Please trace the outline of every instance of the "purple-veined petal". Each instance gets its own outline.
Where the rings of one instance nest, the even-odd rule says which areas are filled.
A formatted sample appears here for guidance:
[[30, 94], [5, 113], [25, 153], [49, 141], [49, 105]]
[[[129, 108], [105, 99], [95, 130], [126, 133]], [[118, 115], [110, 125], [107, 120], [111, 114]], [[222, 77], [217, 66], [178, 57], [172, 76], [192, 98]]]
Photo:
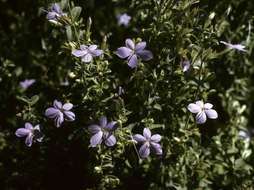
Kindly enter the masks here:
[[117, 49], [116, 54], [117, 56], [124, 59], [125, 58], [129, 57], [131, 55], [132, 51], [132, 50], [126, 47], [121, 47]]
[[102, 116], [99, 121], [100, 122], [100, 126], [103, 128], [105, 128], [107, 124], [107, 118], [104, 116]]
[[204, 106], [205, 109], [210, 109], [214, 106], [210, 103], [205, 103]]
[[150, 139], [151, 137], [151, 132], [149, 128], [144, 128], [143, 131], [143, 135], [146, 139]]
[[200, 101], [196, 101], [195, 104], [199, 106], [201, 108], [205, 107], [204, 106], [204, 105], [203, 101], [199, 100]]
[[162, 155], [162, 150], [161, 145], [157, 143], [151, 142], [151, 146], [155, 152], [155, 154], [160, 155]]
[[150, 152], [150, 148], [148, 144], [146, 143], [145, 143], [140, 147], [139, 152], [139, 154], [141, 158], [145, 158], [149, 156]]
[[63, 112], [66, 118], [66, 120], [70, 121], [74, 121], [75, 119], [75, 114], [73, 112], [69, 111], [65, 111]]
[[94, 134], [99, 132], [100, 130], [101, 132], [101, 127], [97, 125], [93, 124], [95, 125], [92, 125], [88, 126], [88, 129], [90, 133]]
[[60, 101], [54, 100], [53, 104], [56, 109], [62, 109], [62, 103]]
[[15, 135], [18, 137], [23, 137], [29, 135], [30, 132], [32, 132], [28, 129], [22, 128], [20, 128], [16, 130]]
[[141, 42], [137, 43], [135, 47], [135, 51], [138, 52], [144, 50], [146, 46], [146, 42]]
[[46, 17], [48, 20], [52, 20], [56, 19], [57, 13], [53, 12], [48, 12], [48, 15], [47, 13]]
[[91, 51], [93, 51], [97, 49], [97, 45], [91, 45], [87, 48]]
[[90, 142], [91, 147], [95, 147], [99, 144], [101, 144], [102, 140], [103, 133], [104, 132], [100, 131], [99, 132], [95, 134], [91, 137]]
[[160, 142], [161, 138], [161, 135], [157, 134], [151, 136], [151, 141], [156, 143]]
[[130, 50], [134, 50], [135, 49], [135, 45], [133, 41], [130, 39], [126, 39], [125, 43], [127, 48], [132, 49]]
[[218, 116], [217, 112], [213, 109], [208, 109], [210, 110], [205, 110], [205, 112], [208, 118], [213, 119], [217, 119], [218, 117]]
[[80, 45], [80, 50], [86, 50], [84, 51], [88, 52], [87, 49], [88, 51], [88, 46], [84, 45]]
[[138, 62], [136, 54], [134, 54], [130, 57], [129, 56], [128, 62], [128, 66], [132, 68], [138, 67], [137, 66]]
[[26, 137], [25, 142], [25, 144], [29, 147], [31, 147], [33, 142], [33, 134], [31, 133]]
[[108, 123], [105, 127], [107, 129], [111, 131], [115, 129], [115, 125], [118, 123], [116, 121], [112, 121]]
[[45, 115], [46, 117], [50, 118], [54, 118], [58, 116], [60, 112], [60, 110], [52, 107], [51, 107], [47, 109], [46, 108]]
[[31, 123], [27, 122], [25, 124], [25, 128], [31, 131], [33, 129], [33, 125]]
[[55, 123], [56, 127], [60, 127], [61, 125], [64, 121], [64, 116], [62, 112], [59, 112], [59, 113], [55, 119]]
[[86, 63], [91, 62], [93, 58], [91, 54], [89, 53], [87, 53], [87, 54], [83, 56], [81, 60]]
[[192, 113], [197, 113], [201, 112], [201, 108], [196, 104], [190, 103], [187, 108], [188, 108], [188, 110]]
[[52, 7], [52, 11], [54, 11], [58, 13], [61, 13], [62, 12], [60, 7], [59, 4], [55, 3], [54, 3]]
[[136, 52], [137, 54], [142, 60], [147, 61], [153, 58], [153, 55], [151, 51], [147, 50], [144, 50]]
[[138, 142], [145, 142], [146, 140], [147, 139], [143, 136], [139, 134], [135, 134], [133, 137], [134, 140]]
[[69, 103], [65, 103], [62, 108], [67, 111], [71, 110], [73, 108], [73, 104]]
[[198, 124], [202, 124], [206, 122], [207, 116], [206, 118], [206, 113], [203, 111], [199, 112], [196, 116], [196, 123]]
[[105, 144], [110, 147], [110, 146], [114, 146], [116, 143], [116, 139], [114, 135], [110, 135], [106, 140], [105, 138]]
[[99, 56], [103, 54], [103, 51], [101, 50], [94, 50], [89, 53], [91, 53], [93, 57]]
[[73, 55], [76, 57], [81, 57], [87, 54], [87, 50], [73, 50], [72, 52], [72, 56]]

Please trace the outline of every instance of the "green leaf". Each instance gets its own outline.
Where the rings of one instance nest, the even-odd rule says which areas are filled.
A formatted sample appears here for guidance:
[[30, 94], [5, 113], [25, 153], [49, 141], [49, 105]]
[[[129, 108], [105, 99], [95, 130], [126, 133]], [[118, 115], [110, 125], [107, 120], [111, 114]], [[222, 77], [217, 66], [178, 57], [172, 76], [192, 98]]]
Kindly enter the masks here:
[[76, 20], [80, 15], [82, 8], [80, 7], [74, 7], [71, 11], [71, 15], [74, 20]]
[[71, 26], [66, 26], [66, 33], [68, 41], [72, 41], [72, 39], [73, 39]]

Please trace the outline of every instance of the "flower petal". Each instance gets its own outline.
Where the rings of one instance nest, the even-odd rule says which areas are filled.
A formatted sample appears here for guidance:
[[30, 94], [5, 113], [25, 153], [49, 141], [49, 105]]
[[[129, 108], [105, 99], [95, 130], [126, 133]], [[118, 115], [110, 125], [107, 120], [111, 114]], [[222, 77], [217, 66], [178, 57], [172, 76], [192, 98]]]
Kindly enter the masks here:
[[95, 134], [91, 137], [90, 142], [91, 147], [95, 147], [99, 144], [101, 144], [102, 140], [103, 133], [104, 132], [100, 131], [99, 132]]
[[127, 48], [132, 49], [130, 50], [134, 50], [135, 46], [134, 42], [130, 39], [126, 39], [125, 43]]
[[28, 135], [31, 131], [28, 129], [22, 128], [20, 128], [16, 130], [15, 135], [18, 137], [23, 137]]
[[87, 54], [87, 51], [85, 50], [74, 50], [72, 51], [72, 55], [74, 55], [76, 57], [81, 57]]
[[89, 53], [87, 53], [87, 54], [83, 56], [81, 60], [86, 63], [91, 62], [93, 58], [91, 54]]
[[126, 47], [121, 47], [117, 49], [116, 54], [117, 56], [124, 59], [125, 58], [129, 57], [131, 55], [132, 51], [132, 50]]
[[59, 115], [60, 112], [61, 111], [52, 107], [51, 107], [47, 109], [46, 108], [45, 115], [46, 117], [50, 118], [54, 118], [58, 115]]
[[95, 57], [99, 56], [103, 54], [103, 51], [101, 50], [94, 50], [89, 53], [91, 53], [93, 57]]
[[46, 16], [47, 19], [50, 20], [55, 20], [58, 14], [54, 12], [48, 12], [48, 14]]
[[97, 125], [92, 125], [88, 126], [88, 129], [90, 133], [94, 134], [99, 132], [100, 130], [101, 132], [101, 127]]
[[65, 111], [63, 112], [66, 117], [66, 120], [70, 121], [74, 121], [75, 119], [75, 114], [73, 112], [69, 111]]
[[151, 138], [151, 132], [149, 128], [144, 128], [143, 133], [143, 135], [147, 140]]
[[132, 68], [138, 67], [137, 66], [138, 62], [136, 54], [134, 54], [130, 57], [129, 56], [128, 62], [128, 66]]
[[143, 136], [139, 134], [135, 134], [133, 137], [134, 140], [138, 142], [145, 142], [146, 140], [147, 139]]
[[91, 45], [87, 48], [91, 51], [93, 51], [97, 49], [97, 45]]
[[210, 103], [205, 103], [204, 106], [205, 109], [210, 109], [214, 106]]
[[60, 113], [56, 116], [55, 121], [55, 123], [56, 127], [60, 127], [63, 122], [64, 122], [64, 116], [62, 112], [58, 112]]
[[204, 105], [203, 101], [199, 100], [200, 101], [196, 101], [195, 104], [199, 106], [201, 108], [205, 107], [204, 106]]
[[114, 146], [116, 143], [116, 139], [114, 135], [110, 135], [106, 140], [105, 138], [105, 144], [110, 147], [110, 146]]
[[146, 42], [141, 42], [137, 43], [137, 45], [135, 47], [135, 51], [138, 52], [144, 50], [146, 46]]
[[33, 125], [31, 123], [27, 122], [25, 124], [25, 128], [31, 131], [33, 129]]
[[196, 120], [197, 124], [201, 124], [205, 123], [207, 118], [205, 113], [206, 112], [203, 111], [199, 112], [196, 116]]
[[208, 118], [213, 119], [217, 119], [218, 117], [218, 116], [217, 112], [213, 109], [208, 109], [210, 110], [205, 110], [205, 112]]
[[160, 142], [161, 138], [161, 135], [157, 134], [151, 136], [151, 141], [156, 143]]
[[69, 103], [65, 103], [62, 108], [67, 111], [71, 110], [73, 108], [73, 104]]
[[145, 143], [140, 147], [139, 152], [139, 154], [141, 158], [145, 158], [149, 156], [150, 152], [150, 148], [148, 144], [146, 143]]
[[99, 121], [100, 121], [100, 126], [103, 128], [105, 128], [107, 124], [107, 118], [104, 116], [102, 116]]
[[160, 155], [162, 155], [162, 149], [161, 145], [157, 143], [151, 142], [151, 145], [153, 149], [155, 152], [155, 154]]
[[118, 123], [116, 121], [112, 121], [108, 123], [105, 127], [106, 129], [111, 130], [111, 131], [115, 129], [115, 125]]
[[25, 143], [28, 147], [31, 147], [33, 142], [33, 136], [31, 132], [26, 138]]
[[152, 59], [153, 57], [153, 55], [151, 51], [147, 50], [143, 50], [135, 53], [137, 53], [137, 54], [142, 60], [147, 61]]
[[54, 100], [53, 104], [56, 109], [62, 109], [62, 103], [60, 101]]
[[196, 104], [190, 103], [187, 108], [188, 108], [188, 110], [192, 113], [197, 113], [201, 112], [201, 108]]
[[52, 11], [54, 11], [58, 13], [61, 13], [61, 9], [58, 3], [54, 3], [52, 7]]

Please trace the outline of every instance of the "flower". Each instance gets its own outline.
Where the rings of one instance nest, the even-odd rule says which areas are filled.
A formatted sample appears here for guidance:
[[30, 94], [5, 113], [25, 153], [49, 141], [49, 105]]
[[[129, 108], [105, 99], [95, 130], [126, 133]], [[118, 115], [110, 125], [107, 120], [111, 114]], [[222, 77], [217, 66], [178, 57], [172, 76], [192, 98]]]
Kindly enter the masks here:
[[123, 13], [125, 14], [121, 14], [117, 15], [118, 23], [118, 25], [125, 25], [123, 26], [127, 27], [131, 19], [131, 16], [127, 15], [129, 14]]
[[20, 82], [19, 85], [20, 83], [21, 88], [26, 89], [30, 87], [31, 85], [35, 83], [35, 79], [25, 79], [25, 80]]
[[133, 137], [134, 140], [138, 143], [142, 143], [142, 145], [139, 150], [139, 154], [141, 158], [145, 158], [149, 156], [150, 152], [150, 148], [158, 155], [162, 155], [162, 149], [160, 144], [159, 143], [161, 139], [161, 136], [159, 134], [151, 135], [151, 132], [149, 128], [144, 128], [143, 132], [143, 136], [139, 134], [135, 134]]
[[113, 131], [117, 128], [115, 127], [117, 122], [113, 121], [109, 122], [108, 124], [107, 119], [104, 115], [100, 119], [100, 125], [93, 124], [88, 127], [89, 132], [93, 135], [90, 140], [90, 146], [92, 147], [96, 147], [97, 145], [102, 143], [103, 140], [105, 144], [110, 147], [115, 145], [116, 143], [116, 139], [114, 135], [113, 136]]
[[190, 61], [186, 60], [184, 61], [183, 61], [180, 63], [183, 71], [184, 72], [188, 71], [190, 67]]
[[238, 134], [239, 138], [240, 138], [246, 141], [250, 141], [251, 137], [251, 132], [248, 130], [240, 130]]
[[15, 135], [18, 137], [26, 137], [25, 144], [29, 147], [31, 147], [34, 140], [35, 141], [41, 142], [43, 138], [42, 133], [41, 133], [39, 125], [36, 125], [34, 128], [31, 123], [27, 122], [26, 124], [25, 122], [25, 128], [20, 128], [16, 130]]
[[93, 60], [93, 56], [94, 57], [100, 56], [103, 52], [102, 50], [97, 49], [97, 45], [90, 45], [89, 47], [85, 45], [81, 45], [80, 47], [81, 48], [77, 50], [73, 50], [72, 53], [75, 57], [81, 57], [81, 60], [86, 63], [90, 62]]
[[221, 41], [219, 42], [225, 45], [229, 48], [231, 49], [235, 49], [240, 51], [247, 52], [247, 50], [245, 50], [245, 46], [244, 46], [240, 44], [234, 44], [228, 43], [224, 41]]
[[214, 109], [210, 109], [214, 106], [213, 105], [209, 103], [205, 103], [204, 105], [203, 101], [199, 100], [201, 101], [197, 101], [194, 103], [190, 103], [187, 108], [192, 113], [196, 113], [196, 120], [197, 124], [202, 124], [206, 122], [207, 117], [211, 119], [217, 119], [218, 115], [216, 111]]
[[138, 58], [140, 58], [145, 61], [147, 61], [153, 58], [153, 55], [151, 51], [147, 50], [145, 50], [146, 44], [147, 43], [143, 41], [138, 43], [135, 45], [133, 41], [130, 39], [126, 39], [125, 43], [126, 47], [121, 47], [117, 49], [116, 55], [119, 57], [124, 59], [127, 58], [128, 64], [131, 68], [133, 68], [137, 67], [138, 62]]
[[74, 113], [70, 111], [73, 107], [73, 104], [69, 103], [62, 104], [60, 101], [54, 100], [53, 105], [55, 107], [51, 107], [47, 109], [46, 108], [45, 115], [49, 118], [50, 118], [54, 119], [56, 127], [60, 127], [64, 120], [70, 121], [74, 121], [75, 119], [75, 115]]
[[46, 16], [49, 21], [57, 21], [58, 19], [59, 18], [66, 15], [66, 13], [63, 13], [62, 9], [61, 11], [61, 8], [58, 3], [54, 3], [50, 8], [50, 12], [49, 10], [47, 15], [48, 16]]

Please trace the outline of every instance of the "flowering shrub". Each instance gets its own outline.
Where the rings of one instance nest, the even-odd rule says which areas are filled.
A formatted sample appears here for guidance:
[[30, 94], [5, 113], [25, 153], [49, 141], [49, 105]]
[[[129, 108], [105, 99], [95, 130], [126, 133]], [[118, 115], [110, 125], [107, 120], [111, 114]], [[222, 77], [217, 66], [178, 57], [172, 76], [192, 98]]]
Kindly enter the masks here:
[[0, 150], [1, 154], [0, 165], [1, 189], [163, 189], [250, 189], [254, 188], [253, 177], [253, 118], [253, 78], [254, 74], [253, 53], [253, 20], [254, 2], [245, 0], [233, 0], [229, 2], [225, 0], [204, 1], [192, 0], [118, 0], [98, 1], [94, 0], [82, 1], [62, 0], [58, 2], [35, 1], [9, 2], [2, 0], [0, 4], [1, 23], [0, 32], [1, 53], [0, 82], [1, 87], [0, 96]]

